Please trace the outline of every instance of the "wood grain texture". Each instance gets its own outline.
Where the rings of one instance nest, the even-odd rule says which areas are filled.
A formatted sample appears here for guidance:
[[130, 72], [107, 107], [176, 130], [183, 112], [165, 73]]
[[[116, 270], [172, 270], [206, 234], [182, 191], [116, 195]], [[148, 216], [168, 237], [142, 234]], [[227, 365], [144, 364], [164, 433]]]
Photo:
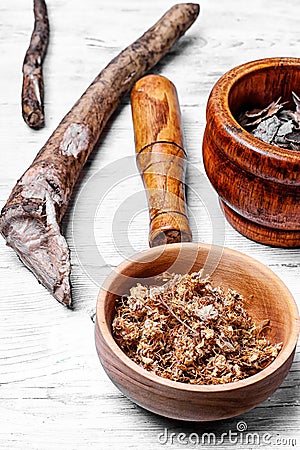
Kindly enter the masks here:
[[221, 200], [220, 203], [225, 216], [230, 224], [243, 235], [253, 240], [262, 244], [287, 248], [299, 248], [300, 244], [300, 231], [294, 230], [283, 230], [276, 228], [270, 228], [248, 219], [237, 213]]
[[265, 143], [248, 132], [237, 122], [241, 112], [251, 110], [256, 107], [261, 108], [271, 103], [272, 99], [281, 98], [292, 104], [292, 91], [298, 91], [300, 83], [300, 58], [268, 58], [244, 64], [229, 71], [217, 82], [212, 91], [207, 106], [207, 124], [203, 141], [203, 155], [206, 172], [225, 206], [225, 214], [230, 223], [243, 234], [260, 243], [285, 247], [300, 247], [300, 152], [280, 148], [275, 145]]
[[131, 92], [132, 115], [134, 127], [137, 164], [141, 174], [146, 191], [148, 200], [150, 220], [149, 243], [150, 247], [177, 242], [188, 242], [192, 240], [191, 232], [188, 222], [186, 208], [184, 179], [185, 173], [185, 154], [181, 124], [180, 109], [176, 89], [172, 82], [166, 78], [158, 75], [149, 75], [139, 80], [134, 86]]
[[[98, 148], [84, 168], [63, 223], [63, 230], [71, 250], [74, 311], [63, 309], [23, 266], [12, 251], [0, 239], [0, 288], [1, 292], [0, 357], [0, 418], [0, 445], [2, 450], [71, 450], [132, 448], [130, 449], [197, 448], [192, 444], [183, 446], [177, 443], [178, 433], [214, 433], [220, 441], [223, 432], [227, 434], [217, 448], [226, 450], [230, 447], [228, 431], [236, 432], [238, 420], [247, 423], [249, 433], [270, 434], [272, 445], [279, 438], [286, 439], [286, 445], [272, 447], [297, 448], [292, 439], [300, 442], [300, 406], [299, 399], [300, 369], [299, 346], [290, 371], [282, 386], [260, 406], [236, 418], [203, 424], [190, 424], [161, 418], [136, 406], [118, 391], [104, 373], [95, 350], [93, 317], [99, 288], [109, 269], [119, 263], [127, 256], [148, 247], [148, 222], [147, 202], [141, 178], [135, 166], [134, 144], [129, 96], [126, 96], [104, 131]], [[202, 138], [206, 121], [205, 117], [206, 103], [211, 89], [221, 75], [236, 65], [259, 58], [274, 56], [299, 56], [299, 5], [295, 0], [264, 2], [253, 0], [251, 4], [237, 0], [203, 2], [199, 19], [192, 28], [153, 71], [172, 79], [178, 91], [187, 155], [187, 193], [188, 213], [194, 241], [224, 243], [228, 247], [240, 250], [266, 264], [286, 283], [300, 307], [300, 250], [265, 247], [249, 240], [238, 233], [226, 222], [219, 208], [217, 196], [204, 175], [201, 153]], [[119, 52], [136, 38], [173, 4], [173, 0], [82, 1], [48, 0], [48, 11], [51, 28], [51, 43], [44, 63], [46, 127], [35, 133], [23, 123], [20, 106], [22, 78], [22, 63], [32, 28], [32, 0], [3, 0], [1, 4], [0, 26], [1, 66], [0, 100], [1, 128], [0, 202], [2, 207], [19, 175], [23, 173], [61, 119], [80, 96], [90, 81]], [[91, 196], [83, 196], [80, 189], [94, 175], [99, 173], [104, 183], [113, 179], [115, 165], [122, 153], [134, 168], [127, 179], [122, 178], [128, 173], [125, 163], [117, 172], [119, 180], [103, 198], [99, 195], [99, 208], [92, 225], [96, 241], [104, 260], [101, 266], [91, 259], [88, 266], [97, 269], [97, 278], [91, 279], [81, 263], [81, 253], [89, 254], [91, 246], [87, 237], [74, 244], [74, 225], [89, 227], [88, 215], [94, 200]], [[113, 230], [114, 218], [133, 192], [140, 192], [142, 204], [129, 221], [124, 216], [117, 233]], [[257, 450], [263, 447], [256, 442], [234, 446], [241, 449]], [[162, 446], [157, 439], [168, 428], [168, 443]], [[202, 448], [211, 449], [206, 440]], [[176, 434], [171, 445], [171, 432]]]

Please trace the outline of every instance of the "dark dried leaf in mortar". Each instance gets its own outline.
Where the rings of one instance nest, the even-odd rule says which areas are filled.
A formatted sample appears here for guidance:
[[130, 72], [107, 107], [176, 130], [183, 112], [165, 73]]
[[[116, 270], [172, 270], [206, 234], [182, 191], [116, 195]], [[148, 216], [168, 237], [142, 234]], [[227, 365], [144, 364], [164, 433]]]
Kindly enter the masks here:
[[285, 105], [289, 102], [281, 102], [281, 98], [262, 109], [252, 109], [254, 110], [244, 112], [240, 115], [238, 120], [241, 126], [242, 126], [256, 137], [265, 142], [276, 145], [283, 148], [300, 151], [300, 98], [292, 91], [292, 98], [295, 105], [295, 110], [287, 109]]

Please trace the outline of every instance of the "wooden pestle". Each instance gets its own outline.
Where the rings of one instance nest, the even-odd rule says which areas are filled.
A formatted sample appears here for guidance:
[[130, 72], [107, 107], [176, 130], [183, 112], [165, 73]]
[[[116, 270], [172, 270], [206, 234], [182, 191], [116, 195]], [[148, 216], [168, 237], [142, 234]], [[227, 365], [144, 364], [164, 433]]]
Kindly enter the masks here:
[[193, 239], [187, 217], [184, 187], [185, 161], [185, 152], [183, 146], [183, 138], [181, 127], [180, 112], [176, 88], [167, 78], [156, 75], [148, 75], [137, 81], [132, 90], [131, 97], [132, 113], [134, 128], [137, 163], [147, 194], [150, 218], [149, 243], [150, 247], [165, 244], [179, 242], [189, 242]]

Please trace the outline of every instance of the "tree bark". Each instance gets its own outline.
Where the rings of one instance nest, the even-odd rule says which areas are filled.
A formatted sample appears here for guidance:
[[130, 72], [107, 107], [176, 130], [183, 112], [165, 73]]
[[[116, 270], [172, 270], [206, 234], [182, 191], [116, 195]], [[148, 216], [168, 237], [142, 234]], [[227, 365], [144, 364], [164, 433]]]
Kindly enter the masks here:
[[18, 181], [2, 211], [0, 222], [0, 230], [7, 242], [15, 251], [28, 268], [35, 274], [37, 278], [53, 295], [57, 300], [67, 306], [71, 307], [70, 266], [69, 250], [66, 242], [60, 231], [60, 224], [69, 202], [74, 186], [82, 168], [96, 144], [107, 121], [118, 105], [124, 94], [131, 88], [133, 84], [159, 61], [194, 22], [199, 14], [199, 4], [179, 4], [174, 6], [152, 27], [140, 38], [123, 51], [106, 66], [100, 73], [62, 121], [38, 154], [31, 165]]
[[42, 65], [47, 49], [49, 38], [49, 23], [46, 4], [44, 0], [34, 0], [34, 16], [35, 20], [34, 27], [29, 46], [26, 53], [23, 64], [22, 108], [22, 115], [27, 125], [34, 129], [38, 129], [44, 127], [44, 92], [43, 69]]

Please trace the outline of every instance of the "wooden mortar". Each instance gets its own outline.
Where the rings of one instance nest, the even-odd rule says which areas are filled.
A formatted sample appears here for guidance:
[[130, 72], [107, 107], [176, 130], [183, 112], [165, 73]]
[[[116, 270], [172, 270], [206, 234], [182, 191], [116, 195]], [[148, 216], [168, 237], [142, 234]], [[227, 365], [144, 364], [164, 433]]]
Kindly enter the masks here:
[[299, 94], [300, 78], [300, 58], [268, 58], [247, 63], [230, 70], [216, 83], [210, 95], [207, 107], [207, 122], [203, 142], [203, 158], [207, 175], [218, 194], [227, 220], [241, 233], [252, 240], [265, 244], [281, 247], [300, 247], [300, 152], [285, 149], [266, 143], [255, 137], [240, 126], [237, 120], [239, 113], [254, 108], [263, 108], [280, 97], [289, 103], [287, 107], [293, 107], [291, 94], [293, 90]]

